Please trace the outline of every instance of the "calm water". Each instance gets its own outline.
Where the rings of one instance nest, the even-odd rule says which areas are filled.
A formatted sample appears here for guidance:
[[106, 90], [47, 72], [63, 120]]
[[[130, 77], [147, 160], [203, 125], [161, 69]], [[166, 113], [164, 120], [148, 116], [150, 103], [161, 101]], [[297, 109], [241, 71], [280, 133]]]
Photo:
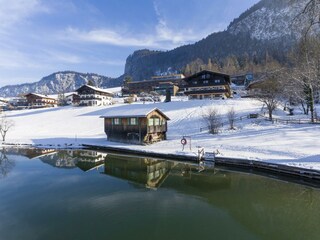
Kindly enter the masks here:
[[0, 239], [8, 240], [15, 239], [125, 239], [292, 239], [320, 239], [320, 189], [254, 175], [227, 171], [228, 170], [210, 169], [199, 173], [197, 166], [191, 166], [186, 164], [152, 160], [145, 158], [139, 159], [90, 151], [55, 151], [7, 150], [0, 155]]

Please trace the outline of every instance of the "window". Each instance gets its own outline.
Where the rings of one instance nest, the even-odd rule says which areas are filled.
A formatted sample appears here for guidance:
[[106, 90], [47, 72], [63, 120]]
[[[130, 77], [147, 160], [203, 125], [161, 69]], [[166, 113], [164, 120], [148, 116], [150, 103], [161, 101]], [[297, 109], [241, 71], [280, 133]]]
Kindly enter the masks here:
[[151, 118], [149, 119], [148, 120], [148, 126], [153, 126], [154, 124], [154, 120], [155, 119]]
[[202, 79], [206, 79], [206, 75], [204, 73], [201, 77]]
[[215, 79], [215, 83], [220, 83], [220, 80], [218, 78], [216, 81]]
[[160, 124], [160, 119], [158, 118], [154, 118], [154, 124], [155, 126], [159, 126]]
[[196, 81], [191, 82], [195, 85], [199, 82]]
[[208, 80], [204, 80], [203, 83], [204, 84], [208, 84], [210, 82]]
[[112, 119], [115, 121], [113, 121], [114, 125], [120, 125], [120, 120], [121, 119], [117, 118]]
[[129, 125], [137, 125], [137, 118], [129, 118]]

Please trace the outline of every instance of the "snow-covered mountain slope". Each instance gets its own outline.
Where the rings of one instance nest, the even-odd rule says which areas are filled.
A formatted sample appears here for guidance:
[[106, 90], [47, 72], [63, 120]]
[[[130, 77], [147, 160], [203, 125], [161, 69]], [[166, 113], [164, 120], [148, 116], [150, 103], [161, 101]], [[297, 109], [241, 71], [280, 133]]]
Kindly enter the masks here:
[[[125, 70], [125, 74], [133, 77], [134, 81], [148, 79], [158, 71], [162, 72], [170, 68], [174, 71], [181, 71], [186, 65], [200, 60], [207, 64], [209, 58], [222, 62], [229, 56], [235, 56], [240, 62], [248, 57], [258, 62], [264, 60], [267, 53], [278, 61], [283, 62], [291, 48], [299, 41], [304, 29], [308, 26], [309, 16], [300, 14], [303, 10], [309, 0], [261, 0], [234, 20], [225, 31], [214, 33], [203, 39], [193, 44], [182, 46], [167, 52], [143, 50], [136, 51], [127, 58]], [[319, 26], [311, 30], [319, 32]]]
[[96, 86], [105, 87], [112, 87], [117, 86], [115, 79], [96, 74], [90, 73], [81, 73], [70, 71], [65, 71], [61, 72], [57, 72], [43, 78], [38, 82], [22, 84], [18, 85], [11, 85], [0, 88], [0, 96], [5, 97], [9, 97], [16, 96], [27, 93], [32, 92], [44, 94], [55, 94], [63, 92], [71, 92], [78, 88], [84, 84], [86, 84], [90, 81], [94, 82]]
[[250, 34], [251, 38], [262, 40], [271, 40], [279, 38], [288, 37], [298, 39], [301, 37], [301, 25], [300, 27], [296, 24], [307, 24], [306, 20], [295, 24], [295, 19], [302, 11], [308, 0], [301, 0], [297, 1], [289, 0], [263, 0], [258, 3], [248, 10], [241, 15], [230, 24], [227, 31], [232, 34], [236, 35], [240, 33], [246, 33]]

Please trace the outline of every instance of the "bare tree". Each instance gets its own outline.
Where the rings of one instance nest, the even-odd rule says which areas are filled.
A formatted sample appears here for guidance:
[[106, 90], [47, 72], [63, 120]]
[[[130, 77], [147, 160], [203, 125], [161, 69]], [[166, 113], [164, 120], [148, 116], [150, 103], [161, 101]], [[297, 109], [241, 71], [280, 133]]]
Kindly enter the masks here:
[[14, 126], [14, 122], [6, 117], [6, 115], [2, 115], [0, 119], [0, 133], [2, 137], [2, 140], [5, 141], [6, 135], [9, 130]]
[[230, 109], [229, 110], [227, 114], [228, 120], [230, 127], [231, 131], [232, 130], [236, 129], [234, 128], [234, 124], [236, 116], [236, 113], [233, 107]]
[[291, 60], [294, 68], [291, 67], [288, 72], [288, 79], [290, 80], [287, 85], [287, 87], [290, 91], [291, 95], [301, 103], [306, 115], [310, 110], [311, 118], [311, 122], [314, 122], [315, 118], [315, 97], [320, 90], [320, 38], [314, 37], [305, 37], [301, 42], [298, 47], [291, 56]]
[[255, 98], [266, 105], [268, 112], [269, 120], [273, 121], [273, 112], [277, 107], [278, 106], [283, 95], [283, 93], [280, 81], [277, 80], [277, 75], [274, 73], [270, 73], [272, 74], [267, 74], [264, 79], [259, 82], [257, 82], [255, 87], [255, 91], [252, 93]]
[[58, 104], [59, 106], [63, 106], [67, 105], [67, 99], [65, 93], [66, 95], [67, 90], [70, 85], [66, 79], [62, 79], [59, 83], [58, 88], [57, 86], [58, 96]]
[[207, 125], [208, 128], [210, 133], [213, 134], [218, 134], [221, 127], [222, 126], [221, 121], [221, 117], [217, 109], [213, 108], [209, 108], [202, 116], [203, 119]]

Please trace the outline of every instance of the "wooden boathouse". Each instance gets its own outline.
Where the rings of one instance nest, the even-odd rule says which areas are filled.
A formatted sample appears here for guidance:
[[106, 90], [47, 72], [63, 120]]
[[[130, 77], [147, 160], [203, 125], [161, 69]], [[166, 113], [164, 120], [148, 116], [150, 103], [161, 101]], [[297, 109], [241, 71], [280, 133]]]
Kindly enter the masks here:
[[166, 139], [167, 125], [167, 121], [170, 120], [164, 113], [157, 108], [151, 107], [144, 105], [138, 106], [140, 105], [132, 106], [131, 105], [124, 108], [112, 108], [104, 115], [100, 117], [104, 119], [104, 124], [105, 132], [109, 141], [114, 141], [119, 142], [139, 144], [149, 144]]

